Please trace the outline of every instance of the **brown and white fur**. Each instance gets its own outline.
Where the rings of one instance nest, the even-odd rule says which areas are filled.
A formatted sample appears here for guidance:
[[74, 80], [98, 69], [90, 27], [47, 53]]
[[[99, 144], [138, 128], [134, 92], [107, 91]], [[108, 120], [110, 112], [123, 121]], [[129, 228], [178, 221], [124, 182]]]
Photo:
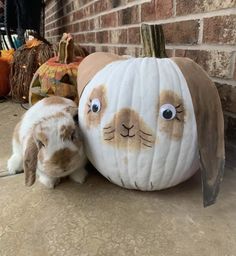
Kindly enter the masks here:
[[16, 126], [14, 131], [12, 143], [13, 149], [13, 153], [8, 162], [8, 170], [10, 174], [14, 174], [23, 169], [25, 173], [25, 184], [30, 187], [35, 181], [37, 172], [40, 182], [49, 188], [53, 188], [60, 180], [60, 178], [68, 175], [75, 181], [82, 184], [86, 178], [87, 172], [84, 168], [86, 161], [82, 139], [80, 137], [78, 124], [74, 120], [74, 118], [77, 114], [77, 106], [73, 101], [60, 97], [53, 96], [48, 98], [45, 98], [34, 105], [25, 113], [21, 120]]

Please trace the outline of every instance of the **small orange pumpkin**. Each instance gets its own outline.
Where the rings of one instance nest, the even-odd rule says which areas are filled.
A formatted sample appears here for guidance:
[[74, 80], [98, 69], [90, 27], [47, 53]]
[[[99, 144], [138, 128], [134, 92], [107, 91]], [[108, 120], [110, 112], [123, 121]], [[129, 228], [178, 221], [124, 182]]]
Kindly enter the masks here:
[[9, 63], [5, 60], [2, 60], [0, 57], [0, 96], [7, 96], [10, 91], [9, 76], [10, 71], [10, 67]]
[[12, 55], [13, 57], [14, 50], [10, 49], [12, 50], [5, 51], [7, 50], [3, 50], [1, 51], [0, 64], [0, 96], [7, 96], [10, 91], [9, 75], [10, 73], [10, 62], [12, 59]]
[[84, 57], [74, 57], [74, 46], [72, 38], [70, 34], [64, 33], [60, 41], [59, 46], [59, 55], [50, 59], [39, 68], [36, 72], [33, 78], [30, 86], [29, 101], [31, 105], [35, 103], [42, 98], [54, 95], [65, 97], [77, 101], [77, 68]]

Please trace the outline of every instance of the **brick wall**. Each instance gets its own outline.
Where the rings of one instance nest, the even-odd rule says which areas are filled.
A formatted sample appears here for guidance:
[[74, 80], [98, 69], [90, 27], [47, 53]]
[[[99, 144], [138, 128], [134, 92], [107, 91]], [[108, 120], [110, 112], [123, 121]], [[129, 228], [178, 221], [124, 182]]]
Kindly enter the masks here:
[[46, 0], [46, 16], [45, 24], [46, 38], [52, 42], [57, 42], [63, 32], [71, 32], [74, 36], [75, 40], [87, 48], [89, 52], [100, 51], [106, 51], [137, 56], [142, 56], [142, 49], [140, 33], [140, 24], [144, 22], [152, 24], [163, 24], [166, 41], [166, 45], [168, 56], [185, 56], [194, 60], [202, 66], [212, 78], [218, 88], [222, 102], [225, 116], [226, 132], [226, 137], [232, 141], [236, 140], [236, 39], [236, 0], [151, 0], [50, 0]]

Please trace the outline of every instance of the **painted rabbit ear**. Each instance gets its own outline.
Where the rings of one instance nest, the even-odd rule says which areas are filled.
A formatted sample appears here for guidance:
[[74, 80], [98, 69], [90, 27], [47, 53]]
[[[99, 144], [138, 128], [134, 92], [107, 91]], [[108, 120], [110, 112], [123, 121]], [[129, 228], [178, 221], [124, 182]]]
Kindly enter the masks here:
[[78, 75], [77, 82], [79, 98], [88, 82], [93, 78], [96, 73], [108, 64], [114, 61], [120, 60], [124, 60], [127, 58], [125, 57], [119, 56], [115, 54], [111, 53], [101, 52], [95, 52], [95, 53], [88, 55], [81, 63], [78, 68]]
[[25, 175], [25, 185], [28, 186], [32, 186], [34, 183], [36, 179], [37, 158], [38, 152], [38, 148], [33, 138], [33, 136], [31, 136], [28, 140], [25, 152], [24, 151], [23, 162], [23, 167]]
[[184, 76], [188, 85], [192, 99], [197, 126], [198, 136], [198, 144], [200, 156], [200, 160], [202, 181], [203, 191], [204, 207], [214, 204], [219, 191], [220, 184], [223, 178], [225, 157], [224, 138], [224, 125], [223, 114], [221, 104], [217, 90], [214, 84], [203, 69], [193, 61], [187, 58], [171, 58], [178, 65]]

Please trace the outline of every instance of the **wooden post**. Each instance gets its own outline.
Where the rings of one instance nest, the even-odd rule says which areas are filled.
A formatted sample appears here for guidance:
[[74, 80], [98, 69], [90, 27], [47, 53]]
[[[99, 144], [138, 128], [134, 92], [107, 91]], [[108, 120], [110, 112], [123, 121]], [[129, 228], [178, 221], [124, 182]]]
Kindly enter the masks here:
[[143, 52], [145, 57], [168, 58], [165, 50], [165, 40], [163, 30], [161, 25], [157, 25], [153, 24], [153, 25], [146, 24], [142, 24], [141, 27], [141, 36], [143, 47]]

